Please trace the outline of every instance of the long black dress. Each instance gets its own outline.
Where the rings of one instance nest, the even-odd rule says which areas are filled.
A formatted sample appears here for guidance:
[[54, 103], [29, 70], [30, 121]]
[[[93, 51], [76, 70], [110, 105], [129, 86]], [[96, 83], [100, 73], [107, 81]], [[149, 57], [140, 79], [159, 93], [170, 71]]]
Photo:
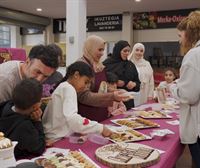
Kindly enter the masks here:
[[[103, 63], [106, 67], [106, 71], [109, 72], [111, 72], [117, 75], [119, 79], [125, 82], [125, 84], [123, 87], [119, 87], [120, 89], [124, 89], [128, 91], [132, 91], [137, 92], [140, 90], [140, 81], [139, 79], [137, 70], [135, 66], [132, 62], [127, 60], [123, 60], [121, 57], [121, 50], [127, 46], [129, 46], [128, 42], [126, 41], [120, 40], [122, 41], [117, 42], [114, 47], [112, 56], [111, 56], [104, 61]], [[126, 86], [130, 80], [136, 83], [136, 87], [130, 90]], [[134, 107], [134, 100], [132, 99], [127, 102], [125, 102], [127, 109]]]

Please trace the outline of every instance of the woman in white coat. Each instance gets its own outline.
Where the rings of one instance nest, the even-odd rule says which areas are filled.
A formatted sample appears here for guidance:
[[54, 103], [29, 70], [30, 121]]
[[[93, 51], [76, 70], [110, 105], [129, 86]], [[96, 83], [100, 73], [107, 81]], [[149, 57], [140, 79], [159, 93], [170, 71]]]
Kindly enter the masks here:
[[139, 78], [141, 82], [140, 89], [140, 93], [139, 104], [141, 104], [145, 103], [149, 100], [151, 100], [153, 99], [154, 85], [153, 70], [150, 64], [147, 60], [144, 59], [144, 55], [145, 49], [144, 45], [140, 43], [136, 43], [133, 47], [132, 51], [128, 58], [128, 59], [134, 63], [137, 69], [139, 76]]
[[184, 18], [177, 26], [179, 39], [184, 56], [180, 70], [180, 77], [177, 81], [177, 84], [171, 85], [171, 90], [174, 97], [180, 101], [180, 133], [181, 143], [188, 144], [192, 157], [195, 163], [197, 168], [200, 168], [200, 89], [199, 85], [200, 81], [200, 11], [195, 11], [190, 13], [188, 17]]

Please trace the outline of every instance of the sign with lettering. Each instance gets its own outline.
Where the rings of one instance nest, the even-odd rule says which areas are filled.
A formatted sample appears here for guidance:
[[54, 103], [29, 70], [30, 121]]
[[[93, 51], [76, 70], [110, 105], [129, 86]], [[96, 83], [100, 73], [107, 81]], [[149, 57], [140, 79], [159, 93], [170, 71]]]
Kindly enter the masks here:
[[26, 35], [39, 34], [43, 34], [44, 28], [32, 28], [20, 27], [20, 34], [22, 35]]
[[157, 12], [152, 12], [134, 13], [133, 16], [133, 29], [149, 29], [166, 28], [175, 28], [179, 22], [191, 12], [197, 9], [185, 9], [183, 10], [163, 11]]
[[87, 17], [87, 30], [88, 32], [101, 31], [121, 31], [122, 29], [122, 15], [120, 14], [116, 14], [118, 15], [109, 15], [95, 16], [91, 16]]
[[60, 18], [62, 19], [53, 19], [53, 33], [65, 33], [66, 31], [66, 19], [64, 18]]
[[[121, 31], [122, 29], [122, 15], [120, 14], [116, 15], [111, 15], [93, 16], [88, 16], [87, 19], [87, 32], [102, 31]], [[54, 19], [53, 22], [53, 33], [65, 33], [66, 31], [66, 19], [64, 18], [60, 19]]]

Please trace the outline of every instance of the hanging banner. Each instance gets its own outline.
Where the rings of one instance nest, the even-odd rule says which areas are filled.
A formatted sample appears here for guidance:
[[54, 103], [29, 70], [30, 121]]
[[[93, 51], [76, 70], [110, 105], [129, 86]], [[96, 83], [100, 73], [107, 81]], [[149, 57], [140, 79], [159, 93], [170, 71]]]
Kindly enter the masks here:
[[102, 31], [121, 31], [122, 29], [122, 15], [120, 14], [116, 14], [118, 15], [109, 15], [95, 16], [91, 16], [87, 17], [87, 32]]
[[151, 29], [168, 28], [175, 28], [179, 22], [191, 12], [197, 9], [185, 9], [183, 10], [163, 11], [157, 12], [152, 12], [134, 13], [133, 16], [133, 29]]

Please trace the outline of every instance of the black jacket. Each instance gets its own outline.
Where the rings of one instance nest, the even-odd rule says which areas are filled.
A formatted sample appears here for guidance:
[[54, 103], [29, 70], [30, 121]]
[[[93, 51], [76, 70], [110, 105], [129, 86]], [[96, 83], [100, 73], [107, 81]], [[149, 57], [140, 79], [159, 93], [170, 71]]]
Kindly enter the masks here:
[[[119, 87], [120, 89], [124, 89], [128, 91], [132, 91], [137, 92], [140, 90], [140, 81], [139, 79], [137, 70], [135, 66], [132, 62], [127, 60], [123, 60], [121, 57], [121, 50], [126, 47], [128, 46], [130, 47], [129, 43], [127, 41], [119, 40], [115, 45], [113, 49], [113, 54], [104, 61], [103, 64], [107, 67], [105, 68], [107, 72], [111, 72], [117, 75], [119, 80], [121, 80], [125, 82], [125, 84], [123, 87]], [[130, 80], [136, 83], [136, 87], [135, 87], [132, 89], [128, 89], [126, 86]], [[132, 107], [134, 107], [134, 101], [133, 99], [125, 103], [127, 109], [129, 109]]]
[[44, 152], [45, 148], [45, 137], [42, 125], [43, 124], [39, 121], [33, 121], [27, 116], [22, 115], [13, 111], [12, 108], [13, 104], [10, 100], [6, 102], [0, 104], [0, 131], [4, 133], [6, 138], [7, 137], [13, 141], [18, 141], [18, 143], [16, 147], [15, 148], [15, 157], [17, 158], [26, 157], [29, 155], [40, 155]]

